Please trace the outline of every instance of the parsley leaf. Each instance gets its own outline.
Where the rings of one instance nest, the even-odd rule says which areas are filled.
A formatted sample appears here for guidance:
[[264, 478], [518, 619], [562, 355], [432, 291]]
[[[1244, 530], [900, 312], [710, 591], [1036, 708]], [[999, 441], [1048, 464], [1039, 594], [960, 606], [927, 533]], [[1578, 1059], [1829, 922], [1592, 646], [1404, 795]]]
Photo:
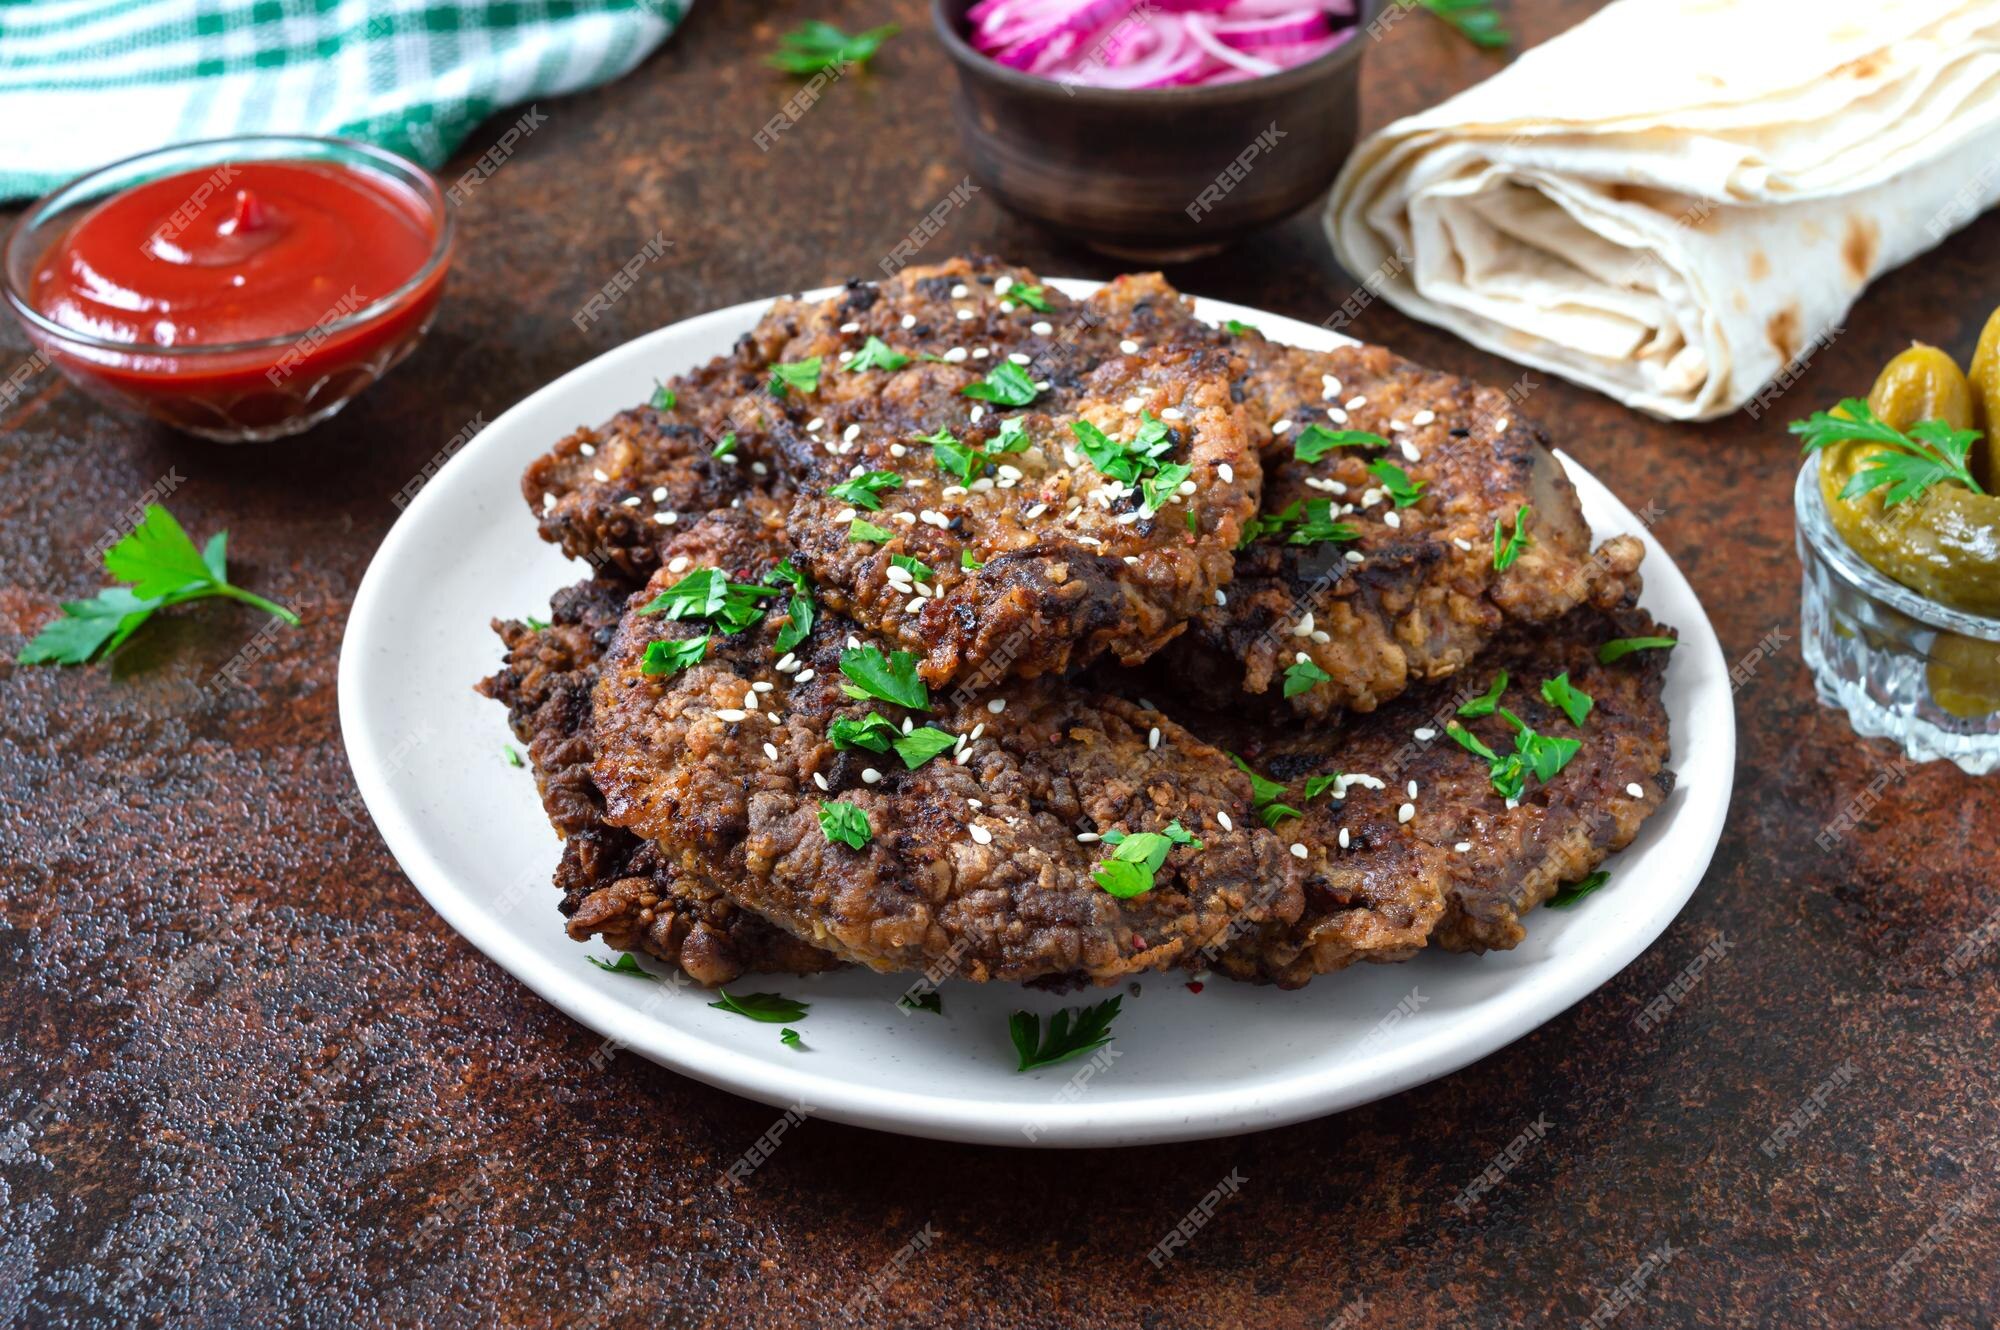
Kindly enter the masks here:
[[1320, 683], [1332, 681], [1331, 675], [1309, 659], [1297, 660], [1286, 669], [1282, 696], [1290, 698], [1309, 691]]
[[768, 367], [771, 377], [768, 387], [772, 395], [782, 398], [786, 396], [789, 390], [794, 388], [807, 393], [816, 392], [822, 365], [822, 357], [813, 357], [797, 362], [774, 362]]
[[1235, 754], [1229, 754], [1232, 763], [1249, 777], [1253, 794], [1253, 803], [1260, 805], [1280, 799], [1286, 794], [1287, 788], [1284, 784], [1269, 779], [1255, 772], [1245, 761]]
[[825, 839], [830, 843], [844, 844], [856, 850], [864, 848], [872, 838], [872, 828], [865, 811], [855, 805], [842, 801], [823, 803], [817, 815]]
[[550, 628], [550, 622], [533, 616], [526, 616], [524, 622], [529, 628], [538, 632]]
[[657, 411], [669, 411], [675, 408], [677, 400], [676, 393], [670, 388], [656, 381], [656, 386], [650, 400], [650, 405]]
[[732, 582], [720, 569], [706, 568], [694, 570], [666, 589], [638, 611], [642, 616], [664, 612], [669, 619], [705, 619], [717, 624], [726, 633], [734, 634], [753, 626], [763, 618], [764, 611], [758, 601], [779, 594], [779, 587]]
[[503, 744], [503, 753], [510, 765], [519, 769], [525, 765], [520, 754], [512, 745]]
[[1175, 463], [1163, 468], [1153, 476], [1146, 478], [1141, 485], [1144, 507], [1151, 512], [1159, 512], [1176, 495], [1184, 482], [1188, 481], [1192, 474], [1191, 465]]
[[1521, 552], [1530, 541], [1526, 533], [1532, 511], [1529, 506], [1524, 505], [1517, 511], [1513, 533], [1503, 541], [1501, 531], [1504, 519], [1497, 519], [1493, 535], [1493, 566], [1496, 571], [1504, 571], [1513, 565]]
[[641, 662], [642, 673], [649, 676], [672, 676], [701, 661], [705, 656], [711, 635], [704, 634], [699, 637], [680, 641], [658, 640], [648, 643]]
[[830, 496], [869, 511], [878, 511], [881, 506], [880, 493], [902, 489], [905, 483], [899, 474], [883, 471], [869, 471], [834, 485], [827, 491]]
[[846, 365], [847, 372], [856, 372], [869, 369], [880, 369], [886, 371], [899, 370], [910, 363], [910, 357], [895, 351], [877, 337], [871, 335], [866, 340], [862, 349]]
[[885, 658], [879, 647], [869, 645], [842, 651], [839, 663], [840, 670], [852, 683], [843, 688], [849, 696], [860, 698], [870, 697], [917, 710], [927, 710], [929, 705], [928, 689], [915, 670], [915, 654], [904, 651], [895, 651]]
[[1379, 459], [1368, 465], [1367, 469], [1370, 475], [1374, 476], [1398, 509], [1411, 506], [1420, 499], [1426, 487], [1426, 482], [1412, 480], [1400, 465]]
[[605, 972], [642, 978], [651, 980], [653, 976], [641, 967], [631, 952], [621, 952], [615, 963], [607, 962], [596, 956], [585, 956], [587, 961]]
[[901, 554], [891, 554], [891, 565], [901, 568], [910, 574], [915, 582], [928, 582], [934, 580], [934, 574], [930, 567], [914, 557]]
[[1452, 27], [1476, 46], [1486, 49], [1503, 49], [1511, 43], [1511, 35], [1489, 0], [1416, 0], [1419, 4]]
[[1039, 390], [1021, 366], [1009, 361], [1003, 361], [987, 374], [982, 381], [965, 386], [961, 391], [962, 395], [1000, 405], [1015, 407], [1027, 406], [1035, 400]]
[[1303, 817], [1303, 811], [1291, 805], [1275, 801], [1257, 808], [1257, 814], [1267, 828], [1275, 828], [1278, 823], [1289, 818]]
[[794, 650], [809, 634], [814, 624], [815, 610], [810, 579], [803, 571], [794, 566], [789, 555], [767, 573], [764, 582], [771, 586], [788, 585], [793, 589], [787, 605], [787, 625], [779, 631], [774, 644], [775, 650], [781, 654]]
[[1599, 662], [1605, 664], [1614, 663], [1628, 655], [1644, 650], [1671, 649], [1679, 644], [1676, 638], [1662, 636], [1615, 639], [1600, 645], [1597, 655]]
[[252, 605], [295, 627], [301, 622], [291, 610], [228, 583], [226, 572], [226, 533], [218, 533], [199, 551], [178, 522], [162, 505], [148, 504], [138, 526], [104, 553], [104, 565], [115, 578], [132, 586], [104, 588], [92, 600], [62, 602], [62, 616], [44, 626], [16, 657], [19, 664], [81, 664], [115, 650], [159, 608], [217, 595]]
[[960, 556], [960, 566], [963, 571], [979, 571], [985, 566], [985, 562], [974, 557], [969, 549], [961, 549]]
[[766, 63], [793, 75], [811, 76], [831, 65], [850, 63], [863, 65], [876, 54], [883, 42], [900, 32], [899, 25], [891, 23], [850, 36], [831, 24], [814, 19], [781, 36], [779, 49], [767, 57]]
[[838, 717], [830, 724], [829, 737], [838, 750], [849, 751], [859, 748], [878, 753], [887, 753], [892, 743], [901, 735], [895, 724], [872, 712], [864, 718]]
[[848, 537], [850, 542], [864, 542], [885, 543], [895, 539], [895, 532], [857, 517], [850, 524]]
[[930, 435], [913, 436], [914, 440], [931, 446], [934, 462], [941, 471], [958, 479], [961, 484], [968, 485], [983, 471], [986, 461], [985, 455], [979, 448], [962, 444], [948, 429], [942, 427]]
[[1253, 333], [1258, 331], [1257, 327], [1229, 318], [1223, 325], [1226, 332], [1233, 336], [1240, 336], [1247, 333]]
[[1509, 673], [1502, 668], [1485, 694], [1470, 700], [1459, 707], [1456, 714], [1462, 717], [1475, 717], [1492, 715], [1509, 683]]
[[1304, 784], [1305, 795], [1308, 801], [1340, 785], [1344, 773], [1335, 772], [1308, 777]]
[[1570, 684], [1568, 672], [1564, 672], [1555, 677], [1547, 680], [1542, 684], [1541, 693], [1544, 699], [1564, 712], [1573, 724], [1579, 727], [1583, 726], [1594, 705], [1594, 698]]
[[1554, 778], [1581, 749], [1581, 741], [1570, 738], [1558, 738], [1540, 735], [1506, 708], [1498, 708], [1497, 713], [1516, 729], [1516, 753], [1531, 768], [1542, 783], [1546, 784]]
[[1446, 732], [1464, 748], [1491, 763], [1500, 761], [1495, 752], [1469, 730], [1455, 722], [1447, 723]]
[[1345, 447], [1390, 448], [1390, 441], [1375, 433], [1349, 430], [1334, 431], [1317, 424], [1310, 424], [1293, 436], [1295, 460], [1307, 463], [1318, 462], [1335, 449]]
[[1567, 908], [1608, 883], [1610, 875], [1607, 871], [1598, 870], [1591, 873], [1580, 881], [1562, 888], [1547, 903], [1553, 908]]
[[1299, 524], [1287, 537], [1287, 543], [1295, 545], [1340, 541], [1352, 541], [1358, 539], [1358, 533], [1350, 526], [1333, 520], [1331, 499], [1304, 500], [1304, 517], [1295, 519]]
[[1204, 848], [1204, 843], [1190, 833], [1176, 820], [1161, 832], [1143, 832], [1127, 836], [1117, 832], [1107, 833], [1103, 839], [1115, 847], [1111, 856], [1097, 865], [1092, 877], [1110, 895], [1123, 899], [1143, 894], [1154, 887], [1154, 876], [1164, 864], [1167, 855], [1176, 845], [1198, 850]]
[[1038, 312], [1047, 313], [1051, 307], [1046, 298], [1044, 287], [1040, 285], [1014, 284], [1007, 292], [1005, 298], [1016, 301]]
[[1853, 441], [1887, 445], [1891, 451], [1872, 453], [1841, 490], [1842, 500], [1854, 501], [1879, 488], [1885, 489], [1884, 507], [1914, 499], [1935, 484], [1950, 481], [1964, 486], [1977, 495], [1985, 493], [1967, 464], [1970, 448], [1984, 437], [1977, 430], [1957, 430], [1942, 420], [1925, 420], [1901, 432], [1880, 419], [1863, 399], [1843, 399], [1835, 413], [1816, 412], [1808, 420], [1791, 422], [1789, 431], [1804, 438], [1802, 452], [1810, 454], [1837, 443]]
[[719, 459], [732, 459], [736, 456], [737, 444], [737, 435], [732, 431], [724, 435], [718, 442], [712, 451], [712, 457]]
[[1110, 1041], [1110, 1025], [1119, 1013], [1122, 994], [1097, 1004], [1076, 1009], [1073, 1023], [1071, 1009], [1065, 1008], [1052, 1015], [1046, 1035], [1042, 1034], [1040, 1018], [1032, 1013], [1017, 1010], [1009, 1019], [1010, 1037], [1018, 1056], [1017, 1072], [1061, 1063], [1092, 1051]]
[[796, 1049], [804, 1049], [799, 1032], [795, 1029], [787, 1027], [781, 1030], [780, 1039], [783, 1045]]
[[953, 748], [958, 740], [956, 736], [941, 729], [926, 726], [916, 728], [907, 734], [899, 734], [892, 744], [907, 768], [913, 770], [940, 754]]
[[804, 1019], [810, 1004], [771, 993], [754, 993], [738, 998], [721, 989], [716, 989], [718, 1001], [706, 1004], [712, 1008], [738, 1014], [759, 1022], [781, 1024]]

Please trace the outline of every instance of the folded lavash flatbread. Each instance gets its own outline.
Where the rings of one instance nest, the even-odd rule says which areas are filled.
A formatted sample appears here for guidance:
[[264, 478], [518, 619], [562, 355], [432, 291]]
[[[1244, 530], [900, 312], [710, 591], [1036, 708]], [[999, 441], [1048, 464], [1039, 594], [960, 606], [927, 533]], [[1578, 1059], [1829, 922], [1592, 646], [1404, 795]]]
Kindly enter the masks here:
[[1707, 419], [1733, 411], [1830, 337], [1870, 279], [1933, 246], [2000, 198], [2000, 0], [1620, 0], [1450, 101], [1389, 126], [1359, 147], [1336, 183], [1325, 220], [1339, 261], [1392, 303], [1494, 352], [1596, 388], [1624, 403], [1670, 419]]

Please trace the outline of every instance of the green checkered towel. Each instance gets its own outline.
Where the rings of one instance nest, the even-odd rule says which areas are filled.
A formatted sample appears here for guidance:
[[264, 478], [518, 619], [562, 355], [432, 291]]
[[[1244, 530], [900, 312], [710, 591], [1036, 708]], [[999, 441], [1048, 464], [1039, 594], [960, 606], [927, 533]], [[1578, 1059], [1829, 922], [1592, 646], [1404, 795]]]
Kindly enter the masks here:
[[692, 0], [489, 0], [485, 3], [440, 3], [424, 0], [0, 0], [0, 199], [34, 196], [99, 165], [170, 143], [248, 133], [306, 133], [360, 138], [437, 166], [486, 118], [505, 108], [593, 86], [627, 73], [672, 32]]

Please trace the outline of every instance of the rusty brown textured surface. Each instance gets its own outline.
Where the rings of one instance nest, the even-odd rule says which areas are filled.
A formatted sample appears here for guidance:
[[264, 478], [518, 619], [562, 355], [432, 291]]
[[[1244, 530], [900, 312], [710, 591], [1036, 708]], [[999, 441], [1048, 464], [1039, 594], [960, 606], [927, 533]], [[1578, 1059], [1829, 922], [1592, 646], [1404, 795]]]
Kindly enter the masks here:
[[[462, 258], [440, 325], [412, 363], [330, 425], [294, 444], [224, 452], [110, 416], [47, 376], [0, 417], [0, 645], [8, 656], [61, 596], [97, 586], [85, 552], [110, 518], [171, 472], [174, 509], [199, 533], [225, 525], [248, 583], [308, 612], [234, 691], [201, 691], [255, 630], [238, 608], [209, 602], [150, 629], [108, 669], [0, 671], [0, 1325], [906, 1325], [1096, 1327], [1578, 1325], [1663, 1241], [1675, 1253], [1616, 1318], [1619, 1326], [1993, 1326], [1998, 1304], [2000, 949], [1947, 963], [2000, 902], [2000, 786], [1937, 764], [1903, 769], [1815, 704], [1797, 651], [1789, 444], [1767, 420], [1666, 427], [1540, 375], [1532, 410], [1631, 505], [1661, 504], [1659, 533], [1701, 593], [1732, 661], [1783, 630], [1737, 693], [1741, 749], [1731, 822], [1703, 887], [1667, 935], [1609, 985], [1509, 1049], [1442, 1081], [1331, 1119], [1229, 1141], [1051, 1155], [942, 1145], [810, 1121], [737, 1193], [714, 1182], [773, 1114], [630, 1057], [592, 1071], [597, 1042], [458, 939], [407, 884], [355, 803], [337, 728], [333, 668], [353, 588], [396, 512], [388, 499], [456, 430], [636, 333], [719, 305], [866, 272], [961, 175], [941, 59], [915, 2], [831, 7], [849, 29], [895, 14], [906, 24], [871, 76], [843, 82], [767, 155], [749, 137], [789, 93], [754, 57], [815, 6], [703, 2], [675, 41], [617, 86], [543, 107], [549, 120], [465, 205]], [[1916, 334], [1965, 356], [1999, 290], [2000, 216], [1990, 216], [1873, 289], [1796, 390], [1799, 406], [1852, 390]], [[1309, 216], [1236, 253], [1169, 273], [1181, 287], [1320, 321], [1350, 292]], [[1415, 15], [1369, 52], [1364, 97], [1371, 126], [1480, 78], [1493, 61]], [[936, 248], [987, 247], [1056, 274], [1113, 270], [977, 200], [952, 217]], [[1353, 330], [1440, 368], [1512, 384], [1521, 371], [1376, 305]], [[568, 315], [656, 230], [676, 246], [587, 334]], [[1232, 1169], [1246, 1182], [1183, 1253], [1155, 1271], [1145, 1251]], [[1542, 1115], [1548, 1132], [1469, 1213], [1452, 1198]], [[1559, 32], [1592, 5], [1519, 0], [1512, 17], [1529, 41]], [[1634, 1017], [1707, 948], [1715, 958], [1673, 1012], [1649, 1032]], [[935, 1236], [863, 1314], [849, 1302], [926, 1225]], [[1824, 1110], [1773, 1156], [1759, 1142], [1832, 1077]], [[1861, 830], [1821, 852], [1814, 834], [1876, 782]]]

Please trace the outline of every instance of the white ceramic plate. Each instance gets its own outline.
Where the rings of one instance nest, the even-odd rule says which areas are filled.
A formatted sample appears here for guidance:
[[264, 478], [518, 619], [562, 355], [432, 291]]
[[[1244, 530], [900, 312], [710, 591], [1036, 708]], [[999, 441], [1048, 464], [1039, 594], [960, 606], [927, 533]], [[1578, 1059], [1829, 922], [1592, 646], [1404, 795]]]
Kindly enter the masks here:
[[[1609, 864], [1613, 884], [1572, 910], [1535, 912], [1521, 948], [1479, 957], [1427, 954], [1406, 965], [1356, 967], [1291, 993], [1215, 980], [1195, 995], [1178, 976], [1149, 977], [1123, 1004], [1109, 1056], [1018, 1074], [1006, 1027], [1014, 1009], [1048, 1013], [1104, 994], [1060, 998], [1007, 985], [944, 984], [942, 1016], [902, 1013], [894, 1003], [909, 979], [858, 972], [741, 982], [738, 991], [776, 990], [813, 1004], [800, 1026], [808, 1051], [781, 1046], [776, 1027], [710, 1008], [704, 990], [600, 972], [564, 933], [548, 879], [560, 855], [527, 772], [506, 763], [503, 710], [471, 689], [500, 659], [489, 618], [545, 613], [549, 595], [582, 574], [538, 536], [517, 488], [520, 470], [559, 436], [646, 397], [654, 380], [725, 352], [767, 307], [763, 300], [696, 317], [622, 345], [531, 395], [470, 441], [420, 493], [379, 549], [353, 604], [339, 667], [340, 721], [361, 794], [400, 866], [446, 920], [492, 959], [580, 1023], [671, 1068], [741, 1095], [859, 1125], [936, 1138], [1018, 1145], [1119, 1145], [1235, 1134], [1337, 1112], [1449, 1073], [1512, 1042], [1606, 982], [1664, 931], [1694, 890], [1712, 856], [1728, 805], [1736, 747], [1731, 692], [1717, 640], [1687, 581], [1638, 520], [1593, 477], [1567, 462], [1598, 538], [1629, 531], [1646, 542], [1645, 606], [1681, 633], [1667, 687], [1678, 788], [1634, 844]], [[1277, 339], [1322, 348], [1342, 340], [1324, 329], [1218, 301], [1200, 301], [1204, 319], [1242, 318]], [[1096, 284], [1061, 280], [1062, 290], [1084, 296]]]

